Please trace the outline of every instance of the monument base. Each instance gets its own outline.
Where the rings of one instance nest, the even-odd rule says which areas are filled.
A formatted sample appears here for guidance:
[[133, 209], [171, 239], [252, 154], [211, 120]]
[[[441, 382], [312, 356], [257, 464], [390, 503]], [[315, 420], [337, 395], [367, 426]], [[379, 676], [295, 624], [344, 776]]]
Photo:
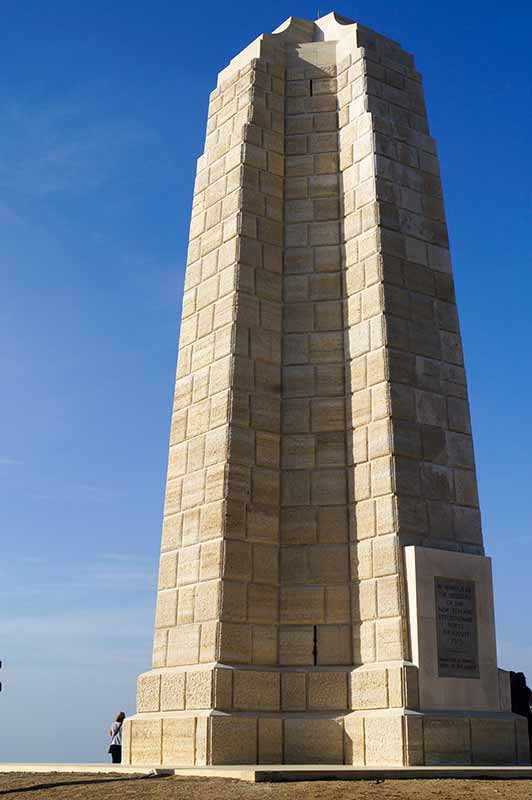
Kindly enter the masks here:
[[125, 721], [123, 739], [123, 764], [189, 766], [252, 764], [341, 764], [358, 766], [509, 765], [530, 765], [527, 720], [509, 713], [448, 712], [425, 713], [391, 709], [386, 711], [355, 712], [340, 716], [313, 714], [228, 714], [210, 711], [191, 716], [181, 711], [162, 715], [137, 715]]

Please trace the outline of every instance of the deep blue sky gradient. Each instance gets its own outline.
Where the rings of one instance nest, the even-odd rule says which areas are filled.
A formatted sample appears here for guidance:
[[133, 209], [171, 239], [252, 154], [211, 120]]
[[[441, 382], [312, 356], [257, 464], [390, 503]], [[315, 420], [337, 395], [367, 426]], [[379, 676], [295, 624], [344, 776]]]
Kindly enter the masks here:
[[[247, 3], [104, 2], [3, 2], [0, 84], [0, 373], [0, 516], [2, 551], [0, 574], [0, 642], [4, 690], [0, 698], [0, 759], [5, 760], [105, 760], [106, 726], [119, 708], [132, 712], [136, 675], [149, 667], [163, 489], [181, 297], [195, 161], [202, 151], [208, 97], [220, 69], [258, 34], [275, 29], [288, 15], [316, 18], [317, 7], [307, 3]], [[382, 3], [344, 5], [334, 9], [396, 40], [413, 53], [424, 78], [432, 132], [439, 145], [471, 399], [486, 548], [494, 560], [500, 665], [532, 671], [531, 606], [531, 315], [532, 268], [530, 131], [532, 127], [531, 55], [532, 9], [519, 2]]]

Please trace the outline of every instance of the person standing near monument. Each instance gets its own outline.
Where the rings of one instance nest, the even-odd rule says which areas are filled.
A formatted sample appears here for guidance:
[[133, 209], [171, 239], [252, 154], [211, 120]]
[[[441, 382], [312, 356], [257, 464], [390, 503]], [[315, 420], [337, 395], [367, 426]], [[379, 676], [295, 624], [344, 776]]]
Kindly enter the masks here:
[[108, 752], [111, 754], [112, 759], [112, 763], [121, 763], [122, 752], [121, 735], [123, 722], [125, 718], [125, 712], [121, 711], [117, 715], [115, 720], [110, 727], [109, 732], [111, 739]]
[[523, 672], [511, 673], [511, 686], [512, 712], [527, 718], [531, 753], [532, 755], [532, 691], [527, 684], [527, 679]]

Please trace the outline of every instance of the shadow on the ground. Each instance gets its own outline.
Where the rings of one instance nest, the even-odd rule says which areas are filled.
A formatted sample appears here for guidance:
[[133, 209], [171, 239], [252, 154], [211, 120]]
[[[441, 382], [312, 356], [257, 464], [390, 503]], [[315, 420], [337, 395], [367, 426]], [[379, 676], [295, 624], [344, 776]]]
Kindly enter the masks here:
[[161, 780], [171, 776], [165, 775], [156, 775], [126, 776], [122, 776], [110, 778], [89, 779], [70, 781], [65, 781], [50, 783], [40, 783], [29, 786], [25, 786], [18, 788], [12, 788], [5, 790], [0, 790], [0, 796], [26, 792], [72, 786], [95, 785], [95, 784], [121, 782], [126, 781]]

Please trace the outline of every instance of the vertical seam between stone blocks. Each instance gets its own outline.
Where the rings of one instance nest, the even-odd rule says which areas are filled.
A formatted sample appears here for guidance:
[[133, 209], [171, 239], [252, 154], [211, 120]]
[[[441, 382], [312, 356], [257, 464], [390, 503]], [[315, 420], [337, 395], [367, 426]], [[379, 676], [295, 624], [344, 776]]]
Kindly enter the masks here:
[[197, 766], [197, 717], [194, 717], [194, 722], [193, 729], [194, 727], [193, 736], [193, 764]]

